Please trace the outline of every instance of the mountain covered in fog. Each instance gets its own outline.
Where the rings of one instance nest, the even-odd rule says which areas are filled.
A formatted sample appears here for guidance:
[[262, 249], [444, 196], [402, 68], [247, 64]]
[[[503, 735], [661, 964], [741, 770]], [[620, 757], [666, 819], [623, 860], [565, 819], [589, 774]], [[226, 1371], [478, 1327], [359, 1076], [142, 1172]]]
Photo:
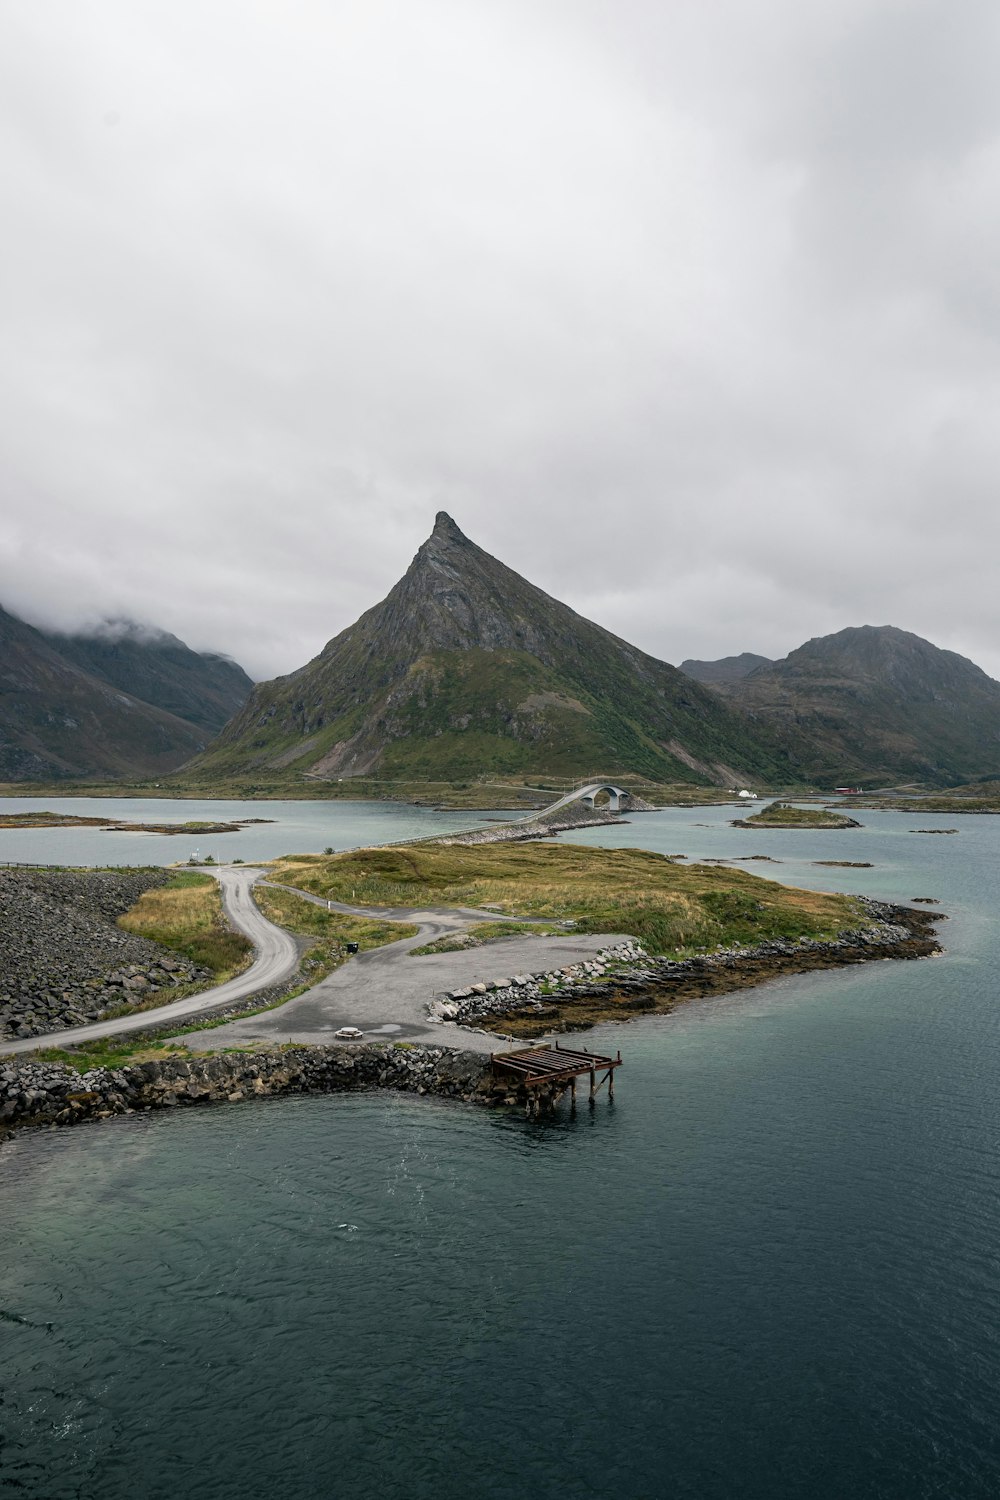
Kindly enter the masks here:
[[226, 655], [196, 652], [174, 635], [126, 620], [110, 620], [91, 633], [62, 635], [46, 632], [46, 639], [61, 655], [90, 674], [130, 695], [189, 722], [215, 735], [246, 701], [254, 685], [246, 672]]
[[63, 635], [38, 630], [0, 607], [0, 779], [11, 782], [138, 778], [167, 774], [200, 751], [246, 697], [252, 685], [240, 667], [224, 658], [194, 652], [173, 636], [120, 621], [92, 635]]
[[779, 662], [747, 653], [713, 662], [687, 661], [687, 673], [658, 660], [580, 616], [477, 547], [443, 512], [405, 574], [385, 597], [297, 672], [254, 687], [242, 669], [222, 655], [194, 652], [175, 636], [122, 620], [72, 636], [39, 630], [0, 609], [0, 780], [157, 779], [179, 770], [178, 782], [316, 778], [454, 781], [486, 776], [640, 774], [655, 780], [768, 785], [919, 782], [941, 786], [1000, 774], [1000, 686], [971, 662], [896, 627], [855, 627], [809, 641]]

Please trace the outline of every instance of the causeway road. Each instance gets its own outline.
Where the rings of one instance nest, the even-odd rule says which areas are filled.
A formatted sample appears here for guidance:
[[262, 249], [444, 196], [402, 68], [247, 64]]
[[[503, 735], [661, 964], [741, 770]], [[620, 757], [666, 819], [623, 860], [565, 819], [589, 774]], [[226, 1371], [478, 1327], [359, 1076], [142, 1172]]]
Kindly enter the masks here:
[[251, 892], [253, 884], [265, 873], [261, 868], [243, 866], [206, 868], [219, 881], [224, 909], [235, 927], [252, 940], [257, 954], [252, 967], [221, 985], [154, 1008], [34, 1037], [0, 1042], [0, 1054], [25, 1053], [51, 1047], [69, 1046], [202, 1017], [287, 979], [298, 967], [299, 950], [294, 937], [265, 918], [254, 902]]

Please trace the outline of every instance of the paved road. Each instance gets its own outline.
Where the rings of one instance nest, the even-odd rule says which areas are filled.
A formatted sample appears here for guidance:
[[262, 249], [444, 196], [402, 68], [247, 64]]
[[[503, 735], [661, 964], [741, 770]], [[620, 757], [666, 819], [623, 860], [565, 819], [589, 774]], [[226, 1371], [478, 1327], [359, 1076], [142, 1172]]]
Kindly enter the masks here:
[[[518, 921], [516, 917], [467, 908], [378, 908], [349, 906], [297, 891], [315, 904], [346, 914], [398, 920], [418, 925], [418, 934], [357, 956], [299, 997], [274, 1010], [235, 1020], [205, 1032], [179, 1034], [176, 1039], [197, 1052], [256, 1042], [329, 1043], [333, 1032], [345, 1025], [359, 1026], [367, 1040], [409, 1040], [492, 1052], [497, 1046], [497, 1037], [429, 1021], [426, 1011], [433, 997], [476, 982], [566, 966], [592, 956], [620, 936], [513, 937], [476, 949], [411, 958], [409, 950], [463, 929], [474, 920]], [[251, 888], [265, 871], [251, 867], [217, 867], [210, 871], [220, 882], [224, 906], [233, 924], [253, 941], [258, 953], [252, 968], [234, 979], [196, 995], [145, 1011], [26, 1039], [0, 1043], [2, 1053], [25, 1053], [48, 1047], [67, 1046], [202, 1017], [282, 981], [297, 968], [298, 950], [294, 938], [265, 917], [253, 900]]]
[[145, 1029], [149, 1026], [196, 1018], [226, 1006], [282, 981], [295, 971], [298, 963], [298, 949], [293, 937], [267, 920], [253, 901], [250, 888], [265, 871], [256, 867], [218, 867], [209, 871], [219, 880], [225, 910], [235, 926], [249, 937], [257, 950], [256, 959], [250, 968], [230, 981], [194, 995], [145, 1011], [76, 1027], [38, 1037], [0, 1042], [0, 1053], [23, 1053], [54, 1046], [68, 1046]]
[[[272, 1045], [288, 1041], [317, 1044], [329, 1043], [333, 1032], [346, 1024], [359, 1027], [367, 1040], [403, 1040], [489, 1051], [497, 1050], [498, 1037], [430, 1021], [426, 1012], [431, 999], [443, 992], [477, 982], [565, 966], [593, 956], [600, 949], [620, 939], [620, 935], [549, 937], [512, 936], [477, 949], [412, 957], [409, 951], [495, 914], [463, 908], [379, 909], [331, 904], [334, 911], [417, 923], [418, 934], [357, 956], [300, 996], [276, 1009], [232, 1021], [212, 1030], [179, 1037], [193, 1051], [260, 1042]], [[326, 900], [310, 896], [315, 903], [326, 908]]]

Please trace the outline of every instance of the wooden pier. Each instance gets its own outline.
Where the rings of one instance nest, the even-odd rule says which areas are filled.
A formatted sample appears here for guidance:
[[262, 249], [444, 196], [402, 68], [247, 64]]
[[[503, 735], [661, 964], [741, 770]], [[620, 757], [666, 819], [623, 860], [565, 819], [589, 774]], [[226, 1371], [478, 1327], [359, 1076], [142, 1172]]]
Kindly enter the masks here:
[[517, 1077], [519, 1090], [524, 1090], [528, 1114], [537, 1114], [542, 1107], [551, 1108], [567, 1086], [570, 1090], [572, 1102], [575, 1107], [577, 1079], [589, 1076], [589, 1100], [593, 1104], [600, 1089], [607, 1083], [609, 1099], [614, 1098], [614, 1070], [623, 1064], [620, 1051], [614, 1056], [592, 1053], [585, 1049], [568, 1049], [556, 1044], [491, 1054], [494, 1075]]

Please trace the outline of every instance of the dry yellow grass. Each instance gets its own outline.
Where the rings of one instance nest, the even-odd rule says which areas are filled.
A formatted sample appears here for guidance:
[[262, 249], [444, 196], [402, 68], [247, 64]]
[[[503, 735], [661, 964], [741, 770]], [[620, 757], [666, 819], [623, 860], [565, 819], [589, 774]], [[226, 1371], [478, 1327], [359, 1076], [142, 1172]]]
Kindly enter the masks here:
[[193, 872], [182, 871], [174, 874], [166, 885], [145, 892], [133, 908], [118, 919], [118, 925], [184, 955], [200, 966], [210, 969], [217, 978], [226, 978], [246, 967], [252, 956], [252, 946], [246, 937], [231, 930], [224, 916], [218, 883], [212, 877]]
[[639, 849], [586, 848], [567, 844], [506, 844], [471, 846], [423, 845], [355, 852], [334, 856], [292, 856], [277, 863], [272, 878], [336, 900], [388, 907], [431, 904], [476, 906], [493, 905], [506, 913], [575, 920], [577, 931], [621, 931], [640, 937], [651, 951], [666, 953], [774, 938], [828, 937], [845, 928], [865, 925], [868, 920], [852, 898], [782, 886], [742, 871], [706, 865], [678, 865], [659, 855]]

